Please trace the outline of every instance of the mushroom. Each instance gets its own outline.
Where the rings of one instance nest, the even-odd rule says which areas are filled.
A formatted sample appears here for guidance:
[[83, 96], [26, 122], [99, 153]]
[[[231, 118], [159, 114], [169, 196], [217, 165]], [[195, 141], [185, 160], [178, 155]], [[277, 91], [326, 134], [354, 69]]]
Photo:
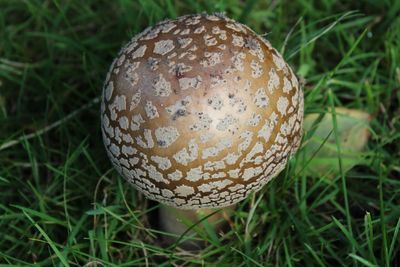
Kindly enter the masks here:
[[122, 49], [112, 65], [106, 79], [101, 104], [101, 128], [107, 154], [120, 175], [148, 198], [179, 209], [190, 209], [217, 208], [230, 206], [244, 199], [251, 193], [259, 190], [282, 171], [291, 155], [295, 153], [301, 141], [303, 116], [303, 94], [295, 74], [282, 57], [269, 43], [246, 26], [219, 14], [197, 14], [182, 16], [175, 20], [167, 20], [145, 30], [136, 36]]

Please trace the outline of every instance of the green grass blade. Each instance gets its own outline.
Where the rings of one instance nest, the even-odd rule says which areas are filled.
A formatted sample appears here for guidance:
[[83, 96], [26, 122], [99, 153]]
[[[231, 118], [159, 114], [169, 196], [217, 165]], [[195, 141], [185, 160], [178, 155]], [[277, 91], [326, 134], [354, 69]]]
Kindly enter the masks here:
[[50, 238], [47, 234], [30, 216], [24, 209], [23, 212], [28, 219], [43, 236], [56, 255], [60, 261], [63, 265], [68, 267], [69, 265], [69, 264], [66, 259], [57, 247], [56, 245]]

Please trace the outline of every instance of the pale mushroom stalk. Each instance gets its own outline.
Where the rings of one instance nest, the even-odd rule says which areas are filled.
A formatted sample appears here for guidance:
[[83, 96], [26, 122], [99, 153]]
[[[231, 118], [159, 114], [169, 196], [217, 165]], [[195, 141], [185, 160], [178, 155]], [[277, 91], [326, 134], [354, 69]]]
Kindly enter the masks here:
[[270, 43], [245, 26], [220, 14], [198, 14], [184, 16], [174, 20], [167, 20], [147, 29], [132, 39], [120, 52], [111, 67], [104, 86], [101, 109], [102, 133], [107, 153], [114, 166], [125, 179], [149, 198], [167, 205], [181, 209], [220, 208], [233, 205], [246, 197], [252, 192], [258, 191], [284, 168], [288, 160], [297, 150], [301, 141], [303, 117], [303, 94], [295, 74]]
[[[222, 209], [214, 208], [203, 208], [192, 210], [181, 209], [166, 205], [160, 204], [158, 212], [159, 216], [159, 226], [161, 231], [175, 235], [173, 236], [167, 235], [163, 237], [165, 245], [170, 245], [179, 241], [178, 245], [186, 249], [195, 250], [203, 248], [206, 243], [191, 238], [197, 229], [204, 230], [204, 223], [206, 223], [213, 228], [217, 235], [223, 233], [224, 229], [228, 226], [228, 222], [235, 209], [236, 205], [229, 206]], [[177, 240], [180, 238], [184, 240]]]

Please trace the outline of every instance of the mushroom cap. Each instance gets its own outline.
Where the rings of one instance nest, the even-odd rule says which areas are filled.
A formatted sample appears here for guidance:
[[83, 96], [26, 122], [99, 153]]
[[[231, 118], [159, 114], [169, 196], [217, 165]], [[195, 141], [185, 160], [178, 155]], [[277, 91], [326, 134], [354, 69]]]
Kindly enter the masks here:
[[175, 207], [189, 209], [226, 206], [234, 204], [260, 188], [283, 170], [290, 156], [298, 149], [302, 134], [303, 110], [303, 94], [295, 75], [279, 53], [268, 42], [244, 25], [219, 14], [198, 14], [184, 16], [174, 20], [163, 21], [137, 35], [122, 49], [110, 68], [103, 91], [101, 117], [103, 139], [107, 153], [114, 166], [123, 177], [149, 198]]

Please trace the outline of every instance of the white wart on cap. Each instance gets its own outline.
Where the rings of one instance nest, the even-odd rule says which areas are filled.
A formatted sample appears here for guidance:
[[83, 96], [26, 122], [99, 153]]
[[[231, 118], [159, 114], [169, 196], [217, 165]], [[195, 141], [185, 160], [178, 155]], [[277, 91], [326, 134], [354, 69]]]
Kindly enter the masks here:
[[149, 198], [172, 206], [189, 209], [228, 206], [240, 201], [253, 191], [257, 191], [281, 171], [300, 144], [303, 116], [303, 95], [295, 75], [280, 55], [270, 44], [247, 27], [219, 14], [213, 15], [200, 14], [180, 17], [176, 20], [164, 21], [134, 37], [121, 51], [111, 67], [103, 91], [101, 117], [103, 138], [108, 155], [115, 167], [121, 175]]

